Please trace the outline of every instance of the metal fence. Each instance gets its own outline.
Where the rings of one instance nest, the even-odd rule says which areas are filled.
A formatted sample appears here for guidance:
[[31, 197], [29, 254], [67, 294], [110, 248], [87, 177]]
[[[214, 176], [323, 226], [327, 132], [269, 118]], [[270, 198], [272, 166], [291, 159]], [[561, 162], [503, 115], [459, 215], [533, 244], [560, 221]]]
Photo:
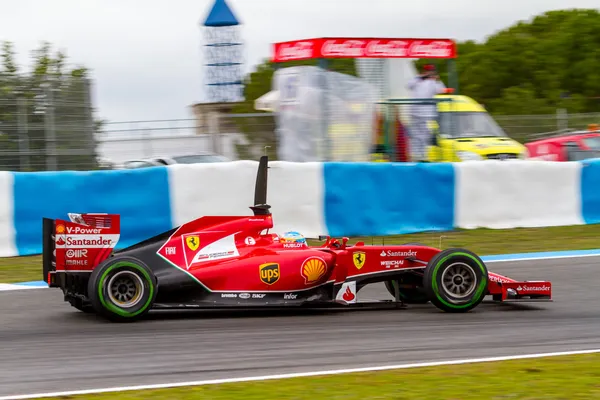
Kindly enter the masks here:
[[[265, 152], [272, 159], [277, 159], [276, 121], [274, 114], [268, 113], [212, 115], [206, 123], [195, 119], [115, 122], [100, 125], [94, 122], [90, 100], [90, 81], [70, 77], [52, 82], [13, 81], [7, 91], [7, 81], [0, 81], [3, 90], [0, 94], [0, 170], [23, 171], [66, 170], [89, 170], [103, 168], [119, 168], [124, 161], [210, 152], [220, 154], [232, 159], [256, 159]], [[537, 134], [568, 129], [585, 129], [589, 124], [600, 123], [600, 113], [582, 114], [568, 114], [560, 109], [556, 114], [544, 115], [494, 116], [495, 120], [509, 136], [523, 142], [533, 139]]]
[[273, 114], [268, 113], [257, 113], [253, 114], [224, 114], [212, 119], [209, 124], [202, 125], [197, 119], [184, 119], [118, 122], [105, 124], [96, 135], [98, 154], [103, 166], [119, 169], [125, 161], [168, 157], [205, 153], [215, 153], [233, 160], [240, 159], [256, 159], [266, 151], [270, 158], [276, 159], [275, 123]]
[[0, 170], [24, 171], [57, 170], [72, 168], [76, 166], [83, 168], [93, 168], [96, 164], [96, 148], [94, 138], [95, 124], [93, 118], [90, 91], [90, 81], [84, 78], [72, 76], [55, 77], [51, 79], [25, 78], [13, 75], [9, 76], [0, 74], [0, 88], [2, 89], [0, 97]]
[[584, 130], [591, 124], [600, 124], [600, 113], [591, 113], [569, 114], [563, 109], [559, 109], [555, 114], [541, 115], [502, 115], [494, 116], [495, 119], [507, 134], [514, 139], [523, 143], [534, 139], [541, 134], [558, 131], [565, 131], [569, 129]]

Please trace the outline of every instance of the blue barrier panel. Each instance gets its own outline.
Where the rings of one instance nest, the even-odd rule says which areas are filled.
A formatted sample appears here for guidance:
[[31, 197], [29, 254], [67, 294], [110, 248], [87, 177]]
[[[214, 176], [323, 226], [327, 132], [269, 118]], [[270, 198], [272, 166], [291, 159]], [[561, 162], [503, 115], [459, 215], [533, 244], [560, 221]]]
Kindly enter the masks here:
[[583, 219], [586, 224], [593, 224], [600, 223], [600, 160], [591, 160], [587, 161], [582, 161], [581, 190], [582, 213]]
[[92, 171], [88, 172], [72, 171], [29, 173], [14, 173], [14, 223], [16, 231], [16, 242], [19, 255], [39, 254], [42, 250], [42, 217], [68, 219], [67, 213], [109, 213], [121, 215], [121, 238], [116, 248], [122, 248], [167, 230], [171, 228], [171, 217], [167, 168], [156, 167], [147, 169], [115, 171]]
[[325, 197], [324, 201], [325, 219], [329, 234], [335, 236], [361, 236], [401, 234], [428, 231], [451, 230], [453, 227], [455, 174], [452, 164], [364, 163], [324, 163]]

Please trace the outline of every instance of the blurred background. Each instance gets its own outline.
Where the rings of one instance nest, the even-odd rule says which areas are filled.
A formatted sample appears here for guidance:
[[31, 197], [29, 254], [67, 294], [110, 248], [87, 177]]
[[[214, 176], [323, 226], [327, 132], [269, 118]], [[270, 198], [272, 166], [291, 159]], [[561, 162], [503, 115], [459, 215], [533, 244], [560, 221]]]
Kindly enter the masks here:
[[[431, 131], [443, 140], [432, 143], [428, 150], [429, 161], [497, 158], [503, 154], [482, 151], [491, 145], [481, 142], [475, 150], [457, 142], [460, 138], [508, 137], [517, 142], [508, 158], [538, 158], [562, 161], [597, 157], [600, 147], [595, 134], [600, 117], [600, 19], [596, 1], [506, 1], [492, 5], [460, 1], [430, 1], [420, 5], [381, 0], [353, 0], [351, 8], [333, 0], [293, 2], [225, 0], [180, 1], [168, 5], [161, 1], [87, 2], [56, 0], [51, 4], [24, 0], [5, 9], [0, 17], [2, 46], [0, 68], [0, 170], [23, 171], [82, 170], [150, 167], [156, 165], [254, 159], [266, 152], [274, 159], [296, 161], [411, 161], [400, 149], [410, 133], [410, 106], [415, 104], [405, 86], [427, 64], [434, 63], [444, 84], [453, 90], [433, 102], [444, 115], [451, 115], [453, 123], [432, 122]], [[447, 38], [456, 42], [456, 57], [451, 60], [416, 58], [332, 58], [273, 63], [274, 43], [324, 37]], [[288, 97], [290, 81], [282, 82], [288, 70], [307, 78], [295, 83], [294, 102], [282, 98], [278, 85], [285, 85]], [[292, 140], [294, 151], [283, 150], [286, 138]], [[541, 150], [535, 147], [541, 139], [562, 138], [543, 142]], [[467, 96], [471, 105], [467, 107], [459, 96]]]

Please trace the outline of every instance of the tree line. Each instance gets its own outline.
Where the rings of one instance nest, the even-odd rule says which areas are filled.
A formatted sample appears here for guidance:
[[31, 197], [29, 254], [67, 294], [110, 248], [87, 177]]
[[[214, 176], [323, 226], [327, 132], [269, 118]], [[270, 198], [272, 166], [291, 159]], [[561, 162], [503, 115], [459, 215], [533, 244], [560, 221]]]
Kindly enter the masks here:
[[[468, 96], [485, 105], [490, 113], [500, 115], [553, 114], [557, 108], [563, 108], [572, 113], [600, 112], [600, 12], [595, 9], [572, 9], [546, 12], [527, 21], [520, 21], [507, 28], [493, 34], [480, 43], [470, 40], [457, 43], [458, 55], [456, 62], [459, 92]], [[246, 77], [244, 94], [246, 101], [237, 107], [237, 112], [253, 112], [254, 100], [270, 90], [275, 64], [266, 60]], [[354, 59], [331, 59], [328, 67], [334, 71], [356, 75]], [[438, 67], [442, 79], [448, 84], [448, 65], [444, 62], [434, 62]], [[317, 65], [317, 60], [299, 62], [280, 64], [280, 66], [305, 65]], [[418, 70], [425, 64], [434, 61], [423, 59], [416, 62]]]
[[53, 51], [49, 43], [43, 43], [32, 52], [32, 67], [26, 72], [17, 63], [13, 44], [7, 41], [2, 43], [0, 51], [1, 62], [0, 77], [0, 170], [27, 171], [77, 169], [95, 169], [99, 167], [96, 150], [95, 132], [100, 130], [102, 122], [94, 119], [90, 88], [89, 72], [84, 66], [69, 67], [67, 55], [61, 51]]
[[[456, 64], [459, 92], [473, 98], [484, 105], [494, 115], [552, 114], [560, 107], [571, 113], [600, 112], [600, 11], [593, 9], [572, 9], [546, 12], [526, 21], [520, 21], [488, 37], [481, 43], [470, 40], [457, 43], [458, 53]], [[23, 72], [16, 62], [13, 44], [4, 41], [1, 49], [0, 92], [0, 170], [91, 169], [98, 168], [95, 132], [99, 132], [102, 122], [93, 119], [89, 93], [89, 70], [83, 66], [67, 67], [67, 55], [61, 51], [53, 52], [49, 43], [44, 43], [33, 52], [33, 69]], [[255, 100], [271, 90], [276, 65], [266, 59], [245, 77], [244, 90], [245, 101], [235, 106], [234, 113], [258, 113], [254, 108]], [[251, 143], [268, 143], [271, 139], [274, 121], [263, 118], [234, 119]], [[327, 61], [330, 70], [357, 76], [354, 59], [333, 59]], [[436, 62], [443, 81], [448, 83], [447, 63]], [[276, 67], [300, 65], [317, 65], [317, 60], [283, 63]], [[433, 60], [417, 60], [416, 67], [420, 70], [423, 64]]]

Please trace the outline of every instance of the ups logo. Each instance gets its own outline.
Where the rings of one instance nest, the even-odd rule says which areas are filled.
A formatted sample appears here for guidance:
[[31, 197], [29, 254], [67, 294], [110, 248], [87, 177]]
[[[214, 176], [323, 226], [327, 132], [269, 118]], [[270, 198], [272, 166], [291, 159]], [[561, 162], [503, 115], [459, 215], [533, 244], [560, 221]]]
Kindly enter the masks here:
[[275, 263], [267, 263], [259, 266], [260, 276], [261, 281], [269, 285], [273, 284], [279, 280], [280, 274], [279, 264]]

